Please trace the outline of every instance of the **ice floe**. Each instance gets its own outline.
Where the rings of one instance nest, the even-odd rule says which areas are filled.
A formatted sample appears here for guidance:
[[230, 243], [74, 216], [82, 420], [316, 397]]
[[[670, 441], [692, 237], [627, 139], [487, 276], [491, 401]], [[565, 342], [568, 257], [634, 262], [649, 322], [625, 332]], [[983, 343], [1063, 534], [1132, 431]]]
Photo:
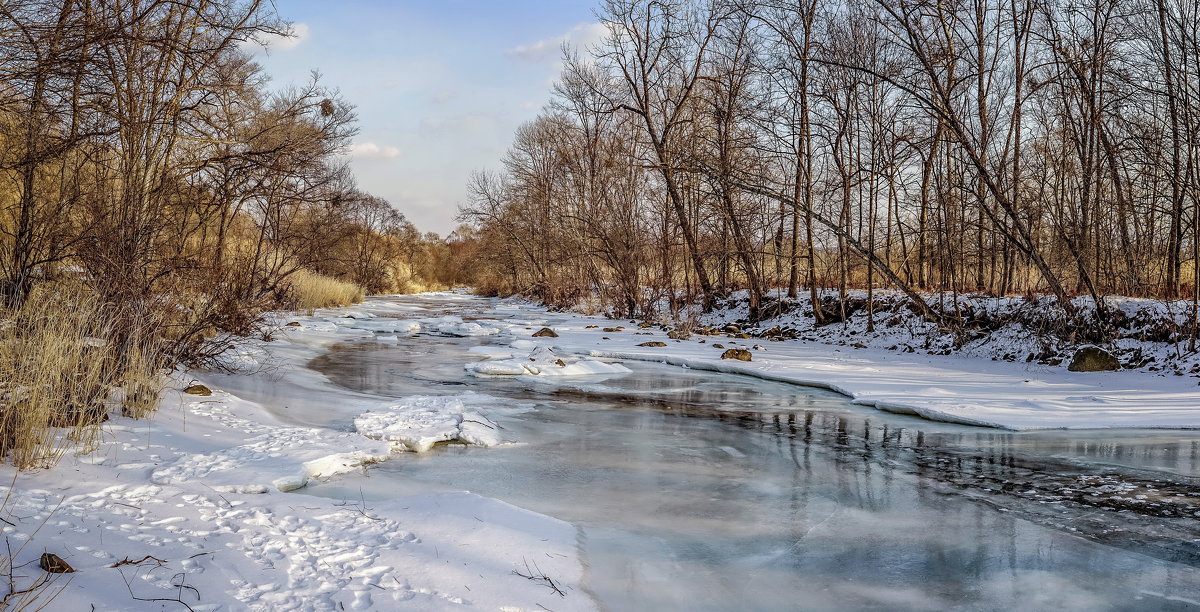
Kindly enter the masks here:
[[354, 425], [357, 432], [370, 438], [384, 440], [396, 444], [405, 450], [425, 452], [442, 442], [460, 442], [485, 447], [495, 446], [505, 442], [499, 431], [499, 426], [478, 411], [467, 409], [459, 397], [447, 396], [414, 396], [393, 405], [364, 413], [354, 419]]

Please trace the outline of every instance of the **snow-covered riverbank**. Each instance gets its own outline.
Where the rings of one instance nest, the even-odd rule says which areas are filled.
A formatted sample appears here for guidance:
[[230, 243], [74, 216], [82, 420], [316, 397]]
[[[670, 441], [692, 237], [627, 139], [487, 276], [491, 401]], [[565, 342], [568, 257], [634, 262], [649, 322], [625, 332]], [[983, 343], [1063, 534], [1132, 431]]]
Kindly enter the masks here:
[[[576, 529], [567, 523], [466, 492], [410, 496], [382, 502], [340, 501], [284, 492], [349, 471], [360, 472], [407, 449], [424, 450], [436, 442], [454, 439], [481, 445], [505, 444], [481, 407], [489, 402], [479, 396], [412, 398], [398, 402], [340, 390], [303, 365], [330, 344], [384, 333], [392, 343], [420, 329], [453, 333], [477, 331], [460, 320], [373, 319], [371, 314], [396, 314], [389, 303], [378, 301], [350, 311], [322, 311], [313, 316], [280, 316], [281, 330], [272, 342], [249, 342], [227, 353], [228, 363], [247, 372], [240, 376], [195, 374], [175, 377], [156, 414], [145, 422], [115, 416], [105, 425], [102, 443], [92, 452], [66, 456], [56, 468], [17, 474], [3, 516], [13, 524], [4, 528], [16, 559], [17, 588], [28, 586], [44, 574], [36, 565], [43, 551], [58, 555], [77, 571], [61, 576], [44, 594], [59, 592], [51, 610], [437, 610], [442, 609], [591, 610], [595, 604], [580, 588], [583, 569], [576, 553]], [[284, 406], [259, 403], [222, 389], [222, 384], [249, 376], [285, 397], [305, 399], [292, 419]], [[338, 414], [357, 425], [356, 432], [301, 426], [305, 410]], [[197, 379], [213, 389], [210, 396], [183, 393]]]
[[[670, 339], [663, 329], [580, 316], [567, 325], [556, 327], [555, 345], [564, 352], [583, 353], [604, 359], [661, 361], [687, 367], [709, 369], [831, 389], [851, 397], [857, 403], [887, 411], [917, 415], [928, 419], [1017, 430], [1059, 428], [1200, 428], [1200, 387], [1193, 376], [1159, 376], [1149, 371], [1070, 372], [1065, 367], [1020, 361], [1006, 361], [961, 354], [941, 355], [906, 353], [859, 344], [836, 345], [799, 339], [770, 342], [763, 338], [737, 338], [734, 333], [711, 336], [694, 335], [685, 340]], [[750, 350], [751, 362], [720, 358], [730, 347]], [[638, 346], [649, 342], [662, 342], [665, 346]]]
[[[1200, 427], [1200, 390], [1192, 377], [1160, 377], [1144, 372], [1075, 373], [1035, 363], [927, 355], [790, 340], [776, 342], [716, 335], [673, 340], [660, 328], [559, 313], [516, 301], [499, 301], [478, 320], [436, 316], [383, 299], [372, 299], [360, 307], [277, 317], [279, 330], [272, 341], [247, 342], [227, 352], [225, 363], [245, 373], [178, 375], [149, 422], [113, 416], [98, 448], [67, 457], [55, 468], [16, 475], [3, 517], [16, 560], [18, 589], [42, 575], [36, 561], [44, 551], [58, 555], [76, 569], [50, 589], [63, 588], [52, 609], [157, 610], [185, 604], [193, 610], [459, 609], [592, 610], [573, 525], [469, 493], [441, 493], [375, 501], [340, 501], [303, 495], [304, 483], [368, 470], [375, 461], [397, 461], [445, 440], [491, 447], [522, 443], [503, 434], [504, 417], [520, 407], [477, 393], [390, 399], [340, 388], [304, 365], [336, 343], [359, 341], [404, 344], [415, 334], [479, 337], [487, 343], [465, 354], [461, 367], [474, 376], [524, 376], [552, 383], [578, 376], [621, 376], [620, 361], [649, 360], [827, 387], [851, 396], [860, 404], [937, 419], [1010, 428]], [[751, 362], [720, 359], [729, 347], [750, 350]], [[182, 390], [198, 381], [213, 389], [211, 395], [189, 395]], [[442, 293], [430, 299], [452, 303], [466, 297]], [[534, 337], [547, 324], [558, 336]]]

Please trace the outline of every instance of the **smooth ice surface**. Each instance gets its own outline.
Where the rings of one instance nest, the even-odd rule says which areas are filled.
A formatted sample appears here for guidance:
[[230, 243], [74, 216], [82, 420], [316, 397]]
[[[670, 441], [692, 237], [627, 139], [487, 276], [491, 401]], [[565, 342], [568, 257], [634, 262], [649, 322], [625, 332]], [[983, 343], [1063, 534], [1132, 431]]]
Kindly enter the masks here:
[[[571, 522], [578, 527], [587, 588], [608, 609], [758, 610], [763, 609], [934, 609], [1179, 610], [1200, 607], [1200, 494], [1200, 432], [1126, 430], [1010, 432], [929, 421], [872, 410], [833, 393], [736, 375], [626, 361], [631, 373], [603, 380], [576, 379], [549, 384], [540, 377], [474, 377], [449, 365], [556, 344], [500, 336], [417, 343], [419, 357], [385, 345], [342, 344], [311, 364], [333, 381], [357, 392], [405, 397], [417, 390], [478, 391], [478, 403], [492, 414], [518, 405], [498, 423], [519, 446], [487, 450], [456, 445], [372, 467], [369, 477], [352, 475], [311, 487], [305, 492], [339, 498], [386, 499], [401, 495], [465, 489]], [[532, 322], [526, 309], [489, 310], [465, 300], [454, 307], [460, 315], [524, 317], [509, 332], [558, 321], [553, 314]]]

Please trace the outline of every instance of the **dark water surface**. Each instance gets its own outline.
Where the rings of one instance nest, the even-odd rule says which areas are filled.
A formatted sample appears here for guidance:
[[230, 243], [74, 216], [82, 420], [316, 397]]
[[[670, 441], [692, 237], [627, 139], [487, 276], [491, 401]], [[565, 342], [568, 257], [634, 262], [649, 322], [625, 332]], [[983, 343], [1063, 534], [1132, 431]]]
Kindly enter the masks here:
[[[576, 524], [590, 593], [610, 610], [1199, 610], [1200, 604], [1200, 433], [1138, 430], [1017, 433], [929, 422], [859, 407], [834, 393], [741, 377], [645, 363], [627, 363], [633, 374], [604, 380], [544, 381], [467, 376], [461, 364], [480, 358], [469, 347], [512, 338], [460, 338], [419, 335], [390, 344], [367, 341], [338, 345], [309, 366], [355, 392], [387, 396], [473, 392], [491, 396], [492, 416], [520, 446], [490, 449], [446, 445], [424, 455], [405, 455], [372, 468], [368, 474], [306, 488], [308, 494], [374, 499], [445, 490], [470, 490]], [[487, 301], [440, 301], [410, 296], [411, 317], [487, 313]]]

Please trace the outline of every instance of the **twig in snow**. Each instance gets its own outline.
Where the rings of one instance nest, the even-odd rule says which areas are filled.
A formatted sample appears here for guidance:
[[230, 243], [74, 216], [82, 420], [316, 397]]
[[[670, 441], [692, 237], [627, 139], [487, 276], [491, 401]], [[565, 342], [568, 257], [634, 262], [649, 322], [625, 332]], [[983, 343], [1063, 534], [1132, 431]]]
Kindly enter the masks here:
[[199, 483], [209, 489], [221, 499], [231, 509], [235, 506], [226, 498], [216, 489], [204, 483]]
[[182, 593], [185, 588], [193, 592], [193, 593], [197, 598], [198, 602], [201, 598], [199, 591], [194, 587], [186, 583], [186, 572], [179, 572], [171, 578], [173, 585], [176, 578], [179, 578], [179, 584], [175, 585], [178, 589], [179, 596], [177, 597], [182, 598]]
[[491, 429], [495, 430], [495, 426], [484, 422], [471, 419], [464, 418], [461, 422], [467, 422], [479, 424]]
[[372, 509], [366, 506], [364, 495], [360, 486], [360, 501], [352, 504], [350, 501], [346, 500], [334, 504], [335, 506], [349, 509], [354, 511], [368, 519], [378, 521], [383, 519], [381, 517], [371, 516], [368, 512]]
[[522, 573], [519, 569], [513, 570], [513, 574], [543, 585], [552, 590], [561, 597], [565, 597], [566, 593], [562, 590], [554, 580], [542, 571], [535, 560], [531, 569], [529, 563], [524, 557], [523, 561], [525, 568], [525, 573]]
[[166, 564], [166, 561], [150, 555], [146, 555], [141, 559], [135, 561], [127, 557], [121, 561], [114, 563], [108, 567], [114, 568], [126, 565], [139, 565], [149, 560], [155, 561], [160, 567]]
[[183, 588], [188, 588], [196, 595], [197, 601], [201, 600], [198, 590], [191, 586], [186, 584], [181, 580], [179, 585], [174, 585], [174, 579], [184, 574], [180, 573], [172, 577], [172, 586], [179, 587], [179, 595], [175, 598], [152, 598], [140, 597], [133, 592], [130, 578], [125, 575], [124, 572], [119, 570], [123, 580], [126, 585], [131, 598], [138, 601], [151, 602], [173, 602], [178, 603], [191, 612], [195, 612], [191, 606], [182, 600], [182, 594]]

